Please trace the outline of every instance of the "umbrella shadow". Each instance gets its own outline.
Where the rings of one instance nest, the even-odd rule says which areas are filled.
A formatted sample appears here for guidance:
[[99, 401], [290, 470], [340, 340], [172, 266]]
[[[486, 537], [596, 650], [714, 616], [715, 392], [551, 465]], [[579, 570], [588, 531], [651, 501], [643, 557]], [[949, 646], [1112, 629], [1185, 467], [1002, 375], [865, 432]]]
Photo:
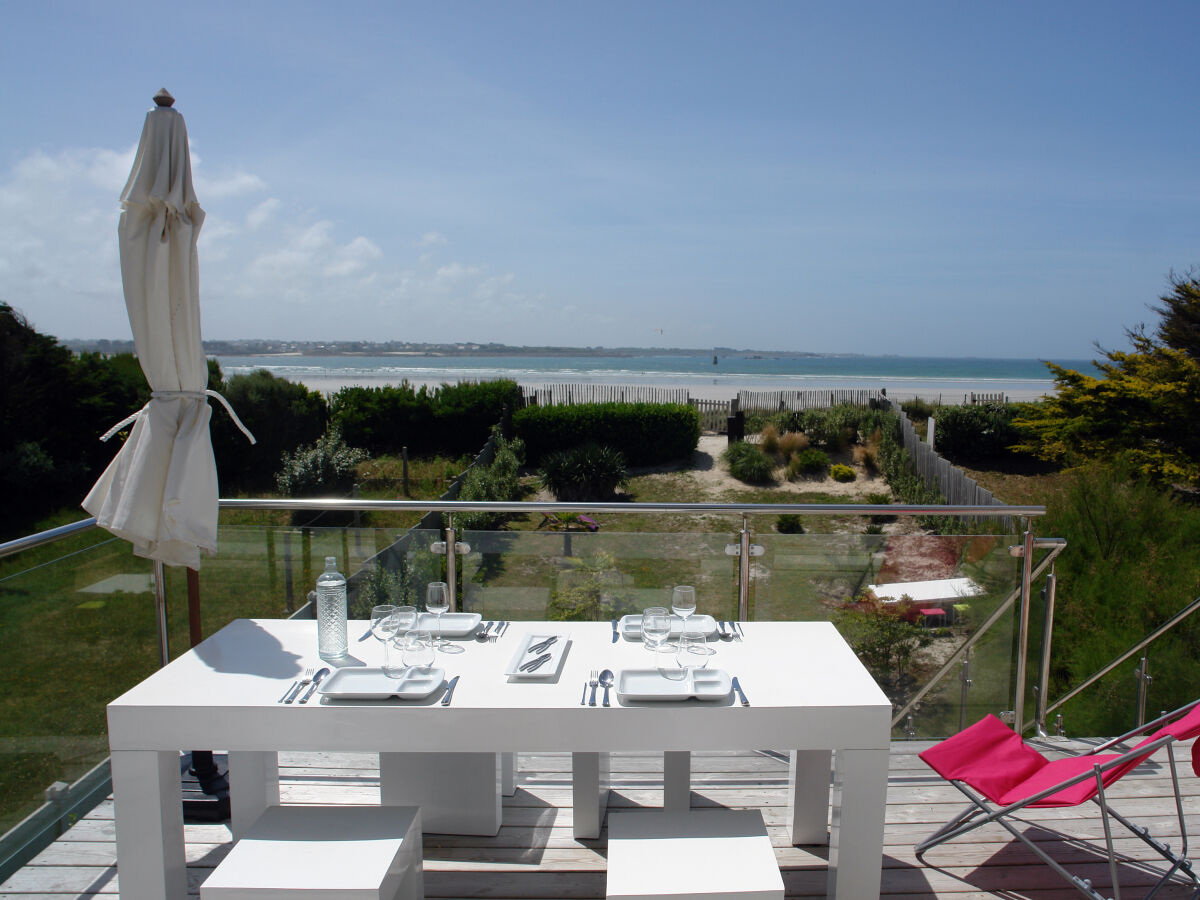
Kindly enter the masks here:
[[223, 641], [205, 641], [193, 648], [193, 652], [203, 663], [216, 672], [246, 674], [269, 678], [292, 678], [304, 670], [304, 657], [296, 653], [285, 651], [279, 640], [270, 634], [256, 622], [244, 619], [235, 621], [224, 629]]

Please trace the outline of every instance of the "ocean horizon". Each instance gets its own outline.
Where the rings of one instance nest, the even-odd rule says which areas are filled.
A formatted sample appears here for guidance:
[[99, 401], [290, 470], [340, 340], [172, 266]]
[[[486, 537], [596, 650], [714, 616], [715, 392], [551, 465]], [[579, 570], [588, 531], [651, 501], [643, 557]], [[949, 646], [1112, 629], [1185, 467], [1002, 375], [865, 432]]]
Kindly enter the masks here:
[[[918, 397], [955, 404], [971, 393], [1004, 394], [1012, 400], [1032, 400], [1054, 392], [1054, 382], [1043, 361], [1034, 359], [874, 356], [773, 356], [767, 353], [669, 355], [650, 352], [644, 355], [514, 355], [490, 356], [425, 354], [335, 355], [264, 354], [252, 356], [216, 355], [225, 376], [249, 374], [260, 369], [326, 394], [347, 386], [375, 386], [404, 383], [432, 386], [469, 381], [510, 379], [528, 388], [556, 384], [594, 384], [686, 388], [694, 398], [729, 399], [742, 390], [803, 390], [880, 389], [899, 399]], [[1080, 371], [1092, 372], [1092, 360], [1054, 360], [1056, 364]]]

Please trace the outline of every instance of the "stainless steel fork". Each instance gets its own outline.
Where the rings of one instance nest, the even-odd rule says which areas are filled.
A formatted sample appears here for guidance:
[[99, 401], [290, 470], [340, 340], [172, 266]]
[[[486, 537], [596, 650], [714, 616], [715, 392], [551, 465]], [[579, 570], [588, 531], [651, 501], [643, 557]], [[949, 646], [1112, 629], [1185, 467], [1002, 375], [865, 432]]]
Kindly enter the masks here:
[[295, 687], [285, 698], [282, 702], [289, 704], [293, 702], [296, 698], [307, 686], [311, 684], [315, 672], [315, 668], [306, 668], [303, 679], [298, 682]]
[[590, 688], [589, 706], [596, 707], [596, 694], [599, 683], [599, 670], [590, 670], [589, 684]]

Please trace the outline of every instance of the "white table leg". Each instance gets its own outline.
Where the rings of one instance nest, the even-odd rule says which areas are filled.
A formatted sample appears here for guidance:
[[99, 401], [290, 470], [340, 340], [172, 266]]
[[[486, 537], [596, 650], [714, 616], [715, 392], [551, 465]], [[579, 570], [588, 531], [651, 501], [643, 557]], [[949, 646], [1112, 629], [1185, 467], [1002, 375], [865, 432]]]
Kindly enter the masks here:
[[828, 896], [832, 900], [860, 900], [878, 897], [880, 888], [887, 790], [888, 749], [873, 750], [839, 750], [835, 755], [834, 801], [829, 853]]
[[121, 895], [128, 900], [183, 900], [188, 895], [180, 781], [180, 760], [178, 751], [125, 751], [111, 752], [119, 883]]
[[501, 754], [501, 771], [502, 795], [506, 797], [514, 797], [516, 790], [517, 753], [513, 752], [505, 752]]
[[610, 780], [610, 754], [606, 752], [572, 752], [572, 763], [573, 836], [577, 839], [595, 839], [599, 837], [606, 813]]
[[502, 819], [501, 753], [466, 753], [380, 752], [380, 795], [382, 805], [420, 806], [423, 829], [426, 833], [493, 836], [499, 831]]
[[229, 751], [228, 759], [230, 790], [231, 830], [235, 839], [240, 838], [261, 816], [268, 806], [279, 805], [278, 753], [274, 751]]
[[787, 824], [790, 830], [792, 845], [825, 845], [829, 839], [828, 829], [830, 801], [831, 750], [814, 750], [798, 751], [790, 752], [789, 767], [789, 800]]
[[663, 810], [682, 811], [690, 809], [690, 751], [665, 751], [663, 755], [664, 759], [664, 783]]

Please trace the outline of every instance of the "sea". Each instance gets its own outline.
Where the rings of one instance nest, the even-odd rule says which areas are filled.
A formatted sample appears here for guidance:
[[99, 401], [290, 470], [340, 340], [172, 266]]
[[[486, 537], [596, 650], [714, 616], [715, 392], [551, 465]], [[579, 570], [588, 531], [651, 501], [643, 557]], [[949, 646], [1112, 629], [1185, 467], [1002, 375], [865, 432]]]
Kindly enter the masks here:
[[[262, 370], [327, 394], [349, 385], [374, 386], [407, 382], [415, 386], [501, 379], [510, 379], [530, 388], [562, 384], [595, 384], [687, 388], [694, 398], [731, 399], [741, 390], [791, 390], [884, 389], [888, 395], [900, 399], [919, 397], [949, 403], [961, 402], [967, 394], [1002, 394], [1012, 400], [1032, 400], [1054, 392], [1054, 381], [1044, 362], [1036, 359], [968, 358], [846, 355], [810, 356], [698, 352], [691, 354], [647, 352], [641, 355], [502, 355], [494, 356], [414, 354], [310, 356], [301, 355], [217, 356], [226, 377]], [[1091, 360], [1055, 359], [1056, 364], [1094, 375]]]

